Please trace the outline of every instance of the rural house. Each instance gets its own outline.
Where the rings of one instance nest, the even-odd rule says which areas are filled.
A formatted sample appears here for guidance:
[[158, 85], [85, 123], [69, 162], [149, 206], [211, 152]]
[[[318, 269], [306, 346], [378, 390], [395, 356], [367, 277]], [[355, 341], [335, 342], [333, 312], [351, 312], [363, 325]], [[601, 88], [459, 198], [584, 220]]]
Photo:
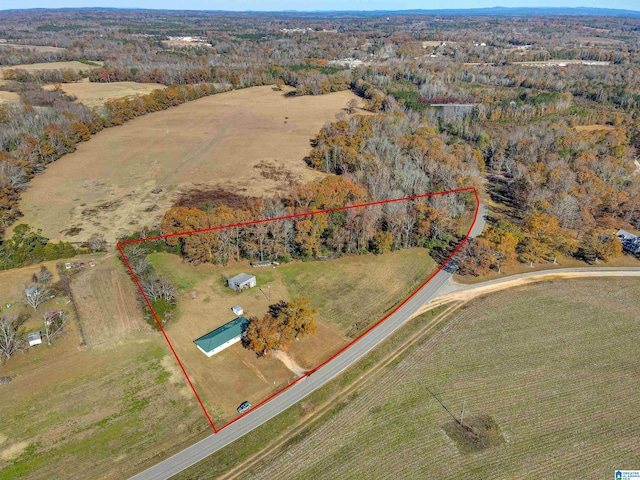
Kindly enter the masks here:
[[29, 333], [28, 336], [28, 342], [30, 347], [33, 346], [41, 344], [42, 342], [41, 332], [37, 332]]
[[208, 357], [212, 356], [240, 341], [249, 322], [245, 317], [238, 317], [230, 322], [202, 336], [194, 341], [199, 350], [203, 352]]
[[631, 233], [621, 229], [616, 234], [620, 240], [622, 244], [623, 250], [625, 250], [635, 254], [640, 254], [640, 236]]
[[254, 287], [256, 286], [256, 278], [255, 276], [243, 273], [240, 273], [227, 281], [228, 286], [234, 290], [239, 291]]

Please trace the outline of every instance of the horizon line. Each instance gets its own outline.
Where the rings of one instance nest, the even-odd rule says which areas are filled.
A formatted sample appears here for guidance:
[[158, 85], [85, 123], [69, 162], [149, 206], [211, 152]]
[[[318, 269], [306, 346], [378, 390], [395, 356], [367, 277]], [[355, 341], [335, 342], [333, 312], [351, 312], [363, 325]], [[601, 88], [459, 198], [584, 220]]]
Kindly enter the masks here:
[[153, 11], [196, 12], [211, 13], [215, 12], [230, 13], [341, 13], [383, 13], [388, 14], [412, 12], [443, 12], [462, 12], [499, 10], [503, 11], [516, 10], [571, 10], [575, 11], [586, 10], [591, 10], [613, 12], [625, 12], [640, 13], [640, 6], [635, 8], [615, 8], [583, 6], [546, 6], [542, 5], [532, 6], [521, 6], [507, 7], [499, 5], [483, 7], [459, 7], [430, 9], [422, 8], [411, 8], [395, 10], [373, 9], [332, 9], [300, 10], [292, 9], [270, 10], [260, 10], [250, 9], [242, 10], [220, 9], [182, 9], [135, 7], [95, 6], [77, 7], [40, 7], [12, 8], [0, 9], [0, 12], [38, 10], [140, 10]]

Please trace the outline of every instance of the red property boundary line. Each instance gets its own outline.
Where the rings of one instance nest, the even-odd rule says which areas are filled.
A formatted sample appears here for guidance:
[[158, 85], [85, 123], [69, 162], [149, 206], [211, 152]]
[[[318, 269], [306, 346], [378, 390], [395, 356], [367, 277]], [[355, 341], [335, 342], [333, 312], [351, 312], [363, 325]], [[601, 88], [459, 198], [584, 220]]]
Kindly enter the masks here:
[[[123, 241], [116, 244], [122, 258], [152, 314], [170, 349], [177, 361], [186, 379], [215, 434], [234, 423], [248, 413], [258, 408], [330, 362], [386, 320], [403, 306], [437, 275], [468, 240], [470, 234], [476, 223], [480, 204], [479, 198], [475, 187], [468, 187], [459, 189], [437, 192], [348, 206], [289, 215], [267, 219], [262, 219], [228, 225], [138, 239]], [[268, 397], [228, 423], [217, 429], [195, 388], [166, 333], [142, 288], [140, 283], [122, 249], [123, 245], [163, 239], [197, 233], [207, 232], [236, 227], [296, 218], [378, 205], [426, 198], [434, 196], [465, 192], [474, 192], [476, 206], [473, 221], [464, 238], [441, 265], [420, 285], [405, 299], [390, 312], [326, 360], [294, 381]]]

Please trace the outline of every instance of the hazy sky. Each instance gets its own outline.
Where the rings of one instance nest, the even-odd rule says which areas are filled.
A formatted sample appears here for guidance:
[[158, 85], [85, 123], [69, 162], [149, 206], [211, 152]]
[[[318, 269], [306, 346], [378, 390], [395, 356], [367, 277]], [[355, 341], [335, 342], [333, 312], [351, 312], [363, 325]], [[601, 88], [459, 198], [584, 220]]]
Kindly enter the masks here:
[[224, 0], [184, 0], [180, 1], [160, 0], [0, 0], [0, 9], [78, 7], [107, 7], [130, 8], [173, 9], [217, 10], [232, 10], [236, 11], [247, 10], [265, 11], [292, 10], [385, 10], [463, 8], [489, 7], [498, 6], [511, 7], [524, 6], [528, 7], [545, 6], [577, 7], [581, 6], [636, 10], [640, 10], [640, 0], [476, 0], [371, 0]]

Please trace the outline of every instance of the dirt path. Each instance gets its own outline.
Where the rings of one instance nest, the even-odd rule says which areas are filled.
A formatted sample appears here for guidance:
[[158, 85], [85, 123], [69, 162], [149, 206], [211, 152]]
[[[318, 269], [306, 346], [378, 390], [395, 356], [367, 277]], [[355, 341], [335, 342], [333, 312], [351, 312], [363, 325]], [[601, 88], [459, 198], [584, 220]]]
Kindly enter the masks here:
[[281, 351], [277, 351], [273, 353], [273, 356], [282, 362], [287, 368], [298, 376], [304, 375], [307, 372], [301, 367], [291, 358], [285, 352]]

